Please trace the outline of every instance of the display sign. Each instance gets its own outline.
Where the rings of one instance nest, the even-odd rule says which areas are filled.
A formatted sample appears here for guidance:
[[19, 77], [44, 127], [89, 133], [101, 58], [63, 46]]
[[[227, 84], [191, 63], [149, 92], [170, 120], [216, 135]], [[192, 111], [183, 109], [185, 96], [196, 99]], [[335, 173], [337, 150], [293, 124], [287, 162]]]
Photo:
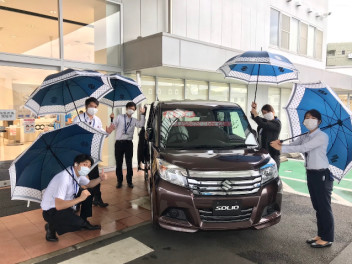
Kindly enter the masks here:
[[10, 125], [9, 128], [9, 135], [12, 136], [16, 136], [17, 133], [16, 128], [18, 128], [14, 125]]
[[35, 133], [35, 119], [33, 118], [31, 119], [24, 119], [24, 133]]
[[1, 110], [0, 108], [0, 120], [12, 121], [16, 119], [16, 110]]

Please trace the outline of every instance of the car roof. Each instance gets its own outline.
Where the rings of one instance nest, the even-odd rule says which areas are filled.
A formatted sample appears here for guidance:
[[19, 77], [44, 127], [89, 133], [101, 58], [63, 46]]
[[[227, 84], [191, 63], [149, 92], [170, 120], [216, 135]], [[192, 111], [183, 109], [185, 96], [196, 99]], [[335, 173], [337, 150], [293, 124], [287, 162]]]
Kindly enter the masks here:
[[173, 101], [159, 101], [158, 104], [162, 107], [168, 108], [179, 107], [189, 107], [210, 108], [221, 108], [226, 107], [237, 108], [241, 109], [241, 108], [238, 104], [230, 102], [223, 101], [207, 100], [175, 100]]

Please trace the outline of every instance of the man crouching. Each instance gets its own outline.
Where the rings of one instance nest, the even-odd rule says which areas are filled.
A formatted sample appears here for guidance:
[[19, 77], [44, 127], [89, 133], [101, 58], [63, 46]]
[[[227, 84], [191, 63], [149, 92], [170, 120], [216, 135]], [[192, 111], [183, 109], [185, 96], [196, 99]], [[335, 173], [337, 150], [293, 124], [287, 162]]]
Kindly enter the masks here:
[[[43, 212], [43, 217], [47, 224], [45, 225], [46, 235], [46, 240], [53, 242], [58, 241], [58, 237], [56, 236], [56, 232], [60, 235], [69, 232], [71, 232], [83, 229], [92, 230], [96, 230], [101, 228], [100, 225], [92, 225], [86, 220], [75, 214], [75, 208], [77, 204], [85, 201], [90, 194], [85, 188], [92, 188], [99, 184], [101, 181], [106, 180], [107, 176], [102, 172], [99, 177], [93, 180], [90, 180], [86, 177], [90, 171], [91, 165], [94, 163], [92, 158], [89, 155], [81, 154], [75, 157], [73, 166], [71, 166], [57, 174], [53, 177], [44, 193], [41, 205]], [[78, 197], [80, 186], [84, 189]]]

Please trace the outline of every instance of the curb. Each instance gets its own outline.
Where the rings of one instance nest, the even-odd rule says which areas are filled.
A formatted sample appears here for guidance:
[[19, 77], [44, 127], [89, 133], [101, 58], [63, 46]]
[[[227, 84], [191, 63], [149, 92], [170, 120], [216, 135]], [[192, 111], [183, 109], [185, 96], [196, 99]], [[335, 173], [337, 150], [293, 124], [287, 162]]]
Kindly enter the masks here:
[[331, 264], [341, 264], [350, 263], [350, 262], [352, 258], [352, 243], [351, 243], [345, 247], [330, 263]]
[[121, 235], [129, 231], [145, 225], [150, 224], [150, 220], [136, 225], [131, 227], [128, 227], [122, 230], [111, 233], [91, 239], [59, 250], [43, 255], [34, 258], [21, 262], [18, 263], [20, 264], [31, 264], [41, 262], [60, 255], [71, 252], [99, 242], [108, 239]]

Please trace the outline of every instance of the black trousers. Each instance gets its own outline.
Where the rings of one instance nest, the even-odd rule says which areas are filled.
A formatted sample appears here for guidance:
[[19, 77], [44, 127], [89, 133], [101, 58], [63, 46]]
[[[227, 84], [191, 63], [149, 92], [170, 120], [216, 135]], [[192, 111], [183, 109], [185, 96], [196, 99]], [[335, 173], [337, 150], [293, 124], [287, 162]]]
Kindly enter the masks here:
[[123, 158], [125, 155], [126, 164], [127, 168], [127, 172], [126, 179], [128, 184], [132, 183], [133, 170], [132, 168], [133, 148], [133, 142], [130, 140], [117, 140], [115, 144], [115, 149], [116, 169], [116, 174], [118, 182], [121, 183], [123, 182], [123, 172], [122, 170]]
[[307, 177], [308, 187], [313, 207], [316, 212], [317, 223], [318, 231], [318, 235], [322, 240], [332, 242], [334, 241], [334, 219], [331, 207], [331, 195], [333, 187], [333, 181], [330, 177], [330, 172], [327, 168], [326, 170], [307, 170]]
[[61, 235], [68, 232], [73, 232], [81, 229], [85, 222], [81, 217], [76, 215], [71, 207], [63, 210], [57, 210], [54, 208], [51, 209], [46, 211], [43, 211], [43, 217], [44, 219], [49, 225], [50, 230], [55, 231], [60, 235]]
[[[92, 215], [92, 207], [93, 199], [98, 200], [102, 199], [101, 198], [100, 184], [99, 184], [92, 188], [89, 188], [88, 190], [91, 194], [92, 195], [88, 196], [86, 200], [81, 203], [81, 207], [80, 216], [85, 220], [89, 217], [93, 216]], [[89, 179], [91, 180], [95, 179], [99, 177], [99, 171], [98, 166], [97, 166], [92, 169], [92, 170], [88, 175]]]
[[278, 171], [279, 171], [280, 165], [280, 155], [272, 155], [272, 157], [275, 161], [276, 162]]

